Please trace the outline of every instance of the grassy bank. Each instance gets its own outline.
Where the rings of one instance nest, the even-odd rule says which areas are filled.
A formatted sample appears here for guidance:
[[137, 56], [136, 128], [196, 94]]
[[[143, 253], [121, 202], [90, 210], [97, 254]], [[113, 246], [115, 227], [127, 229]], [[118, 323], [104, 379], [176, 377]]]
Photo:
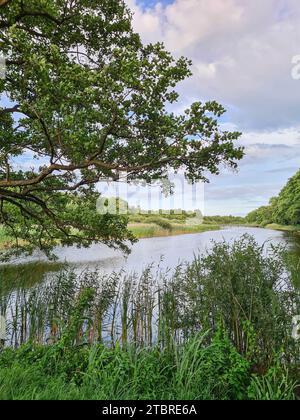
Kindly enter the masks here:
[[286, 231], [291, 232], [300, 233], [300, 225], [290, 226], [277, 224], [273, 223], [274, 224], [269, 224], [265, 226], [265, 228], [270, 229], [282, 231]]
[[182, 211], [181, 213], [177, 213], [171, 212], [167, 215], [161, 211], [156, 213], [142, 214], [131, 214], [129, 217], [129, 230], [138, 238], [145, 238], [165, 236], [172, 236], [177, 235], [198, 233], [220, 229], [221, 225], [217, 223], [212, 223], [212, 220], [205, 221], [195, 213], [190, 213]]
[[[216, 224], [193, 224], [185, 223], [185, 221], [178, 222], [169, 221], [163, 218], [152, 218], [146, 219], [143, 218], [141, 222], [132, 222], [132, 221], [128, 224], [128, 228], [138, 239], [155, 237], [172, 236], [178, 235], [198, 233], [220, 229], [220, 226]], [[0, 225], [0, 250], [9, 249], [12, 242], [12, 238], [7, 235], [2, 227]]]
[[129, 224], [129, 230], [138, 238], [148, 238], [155, 237], [172, 236], [186, 234], [191, 234], [204, 232], [209, 231], [218, 230], [222, 227], [215, 225], [205, 225], [207, 224], [193, 226], [177, 224], [170, 224], [170, 227], [164, 228], [156, 224], [152, 223], [138, 223], [136, 224]]
[[104, 277], [99, 271], [86, 271], [79, 276], [70, 269], [61, 270], [51, 281], [28, 289], [28, 285], [20, 285], [12, 295], [10, 278], [0, 284], [0, 313], [7, 316], [7, 348], [0, 353], [0, 398], [5, 399], [275, 399], [295, 399], [298, 391], [299, 369], [299, 343], [292, 337], [292, 318], [300, 313], [299, 291], [292, 286], [299, 280], [298, 263], [277, 247], [269, 257], [251, 237], [246, 236], [232, 244], [215, 244], [210, 254], [197, 257], [193, 263], [180, 265], [174, 272], [161, 273], [149, 266], [141, 275], [119, 273]]
[[300, 233], [300, 225], [282, 225], [274, 223], [264, 224], [266, 223], [262, 224], [251, 222], [253, 223], [244, 223], [243, 226], [247, 227], [251, 227], [265, 229], [275, 230], [279, 231], [296, 233]]
[[206, 334], [193, 336], [183, 346], [171, 346], [166, 349], [158, 347], [140, 349], [134, 346], [109, 348], [99, 345], [79, 347], [68, 347], [62, 342], [46, 347], [26, 345], [15, 351], [7, 350], [0, 355], [0, 399], [11, 400], [135, 400], [143, 399], [156, 400], [254, 400], [295, 400], [296, 383], [292, 373], [276, 364], [261, 376], [254, 373], [248, 360], [239, 354], [221, 330], [214, 336], [208, 345]]

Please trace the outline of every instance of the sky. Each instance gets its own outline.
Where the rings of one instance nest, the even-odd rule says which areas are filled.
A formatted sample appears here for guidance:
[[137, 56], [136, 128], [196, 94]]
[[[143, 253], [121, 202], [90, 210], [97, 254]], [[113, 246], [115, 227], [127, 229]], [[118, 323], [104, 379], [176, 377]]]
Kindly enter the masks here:
[[271, 197], [278, 194], [287, 181], [300, 168], [300, 65], [300, 17], [300, 0], [171, 0], [126, 0], [134, 15], [133, 20], [134, 28], [141, 36], [145, 43], [162, 41], [175, 57], [183, 55], [193, 60], [193, 77], [179, 85], [181, 98], [177, 105], [179, 112], [197, 100], [218, 100], [227, 110], [226, 116], [222, 121], [223, 128], [242, 132], [241, 144], [245, 146], [246, 156], [240, 163], [238, 172], [233, 172], [223, 167], [219, 176], [211, 176], [209, 185], [205, 186], [205, 213], [209, 215], [218, 214], [244, 215], [262, 205], [266, 205]]
[[[150, 208], [169, 207], [199, 208], [207, 215], [244, 215], [262, 205], [267, 205], [270, 198], [278, 194], [287, 181], [300, 167], [300, 4], [297, 0], [125, 0], [133, 13], [133, 27], [140, 34], [144, 43], [163, 42], [175, 57], [185, 56], [193, 60], [193, 76], [178, 86], [180, 97], [175, 110], [179, 113], [196, 101], [217, 100], [228, 110], [221, 122], [222, 129], [243, 132], [240, 142], [245, 148], [245, 158], [240, 162], [238, 172], [221, 167], [221, 175], [209, 177], [210, 183], [204, 186], [204, 200], [200, 185], [196, 195], [185, 185], [185, 205], [182, 204], [182, 188], [175, 189], [175, 196], [161, 203], [162, 197], [155, 188], [151, 189], [153, 196]], [[149, 190], [134, 186], [125, 191], [121, 189], [121, 196], [133, 204], [149, 209]], [[29, 153], [18, 163], [23, 167], [32, 167], [32, 157]], [[114, 186], [100, 185], [99, 190], [110, 197], [114, 192]]]

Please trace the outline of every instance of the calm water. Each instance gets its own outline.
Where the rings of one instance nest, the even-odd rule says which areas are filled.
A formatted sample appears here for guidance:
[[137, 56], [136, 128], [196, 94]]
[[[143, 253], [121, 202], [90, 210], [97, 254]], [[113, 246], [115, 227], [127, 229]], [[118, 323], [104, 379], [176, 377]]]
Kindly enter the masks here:
[[89, 268], [98, 268], [105, 273], [109, 273], [123, 269], [129, 272], [140, 272], [151, 263], [157, 271], [158, 264], [163, 270], [175, 268], [180, 262], [191, 261], [195, 254], [203, 253], [210, 250], [213, 241], [224, 241], [231, 242], [245, 234], [253, 235], [259, 244], [265, 244], [266, 253], [271, 244], [287, 244], [300, 258], [300, 235], [264, 229], [239, 227], [226, 227], [218, 231], [212, 231], [196, 234], [167, 237], [143, 239], [133, 246], [131, 254], [125, 258], [121, 252], [112, 250], [103, 245], [94, 245], [88, 249], [66, 248], [56, 248], [56, 254], [59, 261], [55, 264], [47, 262], [41, 255], [35, 255], [31, 261], [20, 261], [16, 264], [6, 267], [6, 271], [2, 271], [2, 275], [16, 277], [21, 276], [30, 278], [29, 286], [40, 282], [59, 270], [66, 263], [80, 271]]
[[245, 234], [249, 234], [255, 237], [256, 241], [260, 244], [266, 244], [266, 249], [272, 244], [288, 243], [295, 249], [298, 241], [300, 253], [300, 236], [290, 235], [282, 232], [264, 229], [237, 227], [230, 227], [217, 231], [212, 231], [196, 234], [154, 238], [142, 239], [132, 247], [132, 252], [127, 258], [120, 252], [112, 250], [102, 245], [95, 245], [86, 250], [74, 248], [59, 249], [57, 253], [60, 262], [66, 262], [79, 267], [88, 267], [97, 266], [106, 272], [122, 269], [129, 271], [140, 271], [148, 265], [152, 263], [156, 266], [159, 264], [162, 268], [172, 268], [178, 265], [180, 262], [193, 260], [195, 254], [206, 252], [212, 247], [213, 241], [224, 241], [231, 242]]

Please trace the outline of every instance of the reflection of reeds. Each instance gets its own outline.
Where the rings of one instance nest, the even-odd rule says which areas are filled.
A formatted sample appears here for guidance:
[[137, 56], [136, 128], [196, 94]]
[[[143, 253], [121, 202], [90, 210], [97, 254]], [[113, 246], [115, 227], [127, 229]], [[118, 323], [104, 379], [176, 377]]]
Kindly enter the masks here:
[[253, 349], [259, 347], [266, 355], [283, 346], [296, 344], [292, 341], [289, 326], [293, 315], [299, 314], [299, 293], [290, 286], [278, 291], [276, 285], [283, 281], [288, 285], [290, 272], [285, 265], [286, 261], [279, 252], [267, 258], [252, 239], [245, 238], [231, 246], [224, 244], [216, 244], [209, 256], [196, 258], [193, 263], [179, 266], [172, 274], [157, 272], [150, 266], [141, 275], [120, 273], [104, 276], [98, 271], [87, 271], [78, 276], [70, 269], [61, 270], [53, 279], [29, 288], [27, 282], [20, 282], [13, 292], [4, 286], [0, 293], [0, 313], [6, 316], [8, 324], [7, 345], [18, 347], [28, 340], [40, 344], [57, 342], [63, 338], [68, 344], [101, 343], [111, 347], [134, 345], [140, 347], [158, 346], [172, 348], [197, 333], [209, 330], [214, 331], [220, 323], [224, 325], [230, 338], [240, 353], [249, 354]]

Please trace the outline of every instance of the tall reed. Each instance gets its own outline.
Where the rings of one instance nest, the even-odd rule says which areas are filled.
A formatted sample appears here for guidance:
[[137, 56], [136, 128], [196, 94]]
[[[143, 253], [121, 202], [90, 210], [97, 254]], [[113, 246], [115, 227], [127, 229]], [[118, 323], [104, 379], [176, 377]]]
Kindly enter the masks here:
[[230, 245], [225, 243], [215, 243], [210, 254], [197, 256], [192, 263], [182, 264], [174, 271], [161, 272], [149, 266], [140, 276], [122, 272], [104, 276], [100, 270], [86, 271], [79, 275], [71, 268], [62, 269], [52, 279], [47, 279], [41, 284], [30, 287], [21, 283], [11, 291], [3, 287], [0, 293], [0, 312], [7, 318], [7, 346], [18, 347], [29, 341], [36, 344], [53, 344], [65, 338], [66, 345], [79, 345], [101, 343], [108, 347], [129, 346], [144, 348], [157, 345], [161, 348], [172, 348], [184, 343], [193, 335], [207, 331], [211, 331], [204, 337], [209, 341], [221, 324], [239, 353], [266, 366], [271, 363], [275, 354], [281, 353], [283, 359], [295, 362], [299, 355], [299, 347], [291, 335], [292, 318], [300, 313], [299, 290], [293, 287], [292, 279], [295, 274], [289, 268], [283, 249], [275, 248], [267, 256], [264, 249], [255, 243], [253, 238], [246, 236]]

